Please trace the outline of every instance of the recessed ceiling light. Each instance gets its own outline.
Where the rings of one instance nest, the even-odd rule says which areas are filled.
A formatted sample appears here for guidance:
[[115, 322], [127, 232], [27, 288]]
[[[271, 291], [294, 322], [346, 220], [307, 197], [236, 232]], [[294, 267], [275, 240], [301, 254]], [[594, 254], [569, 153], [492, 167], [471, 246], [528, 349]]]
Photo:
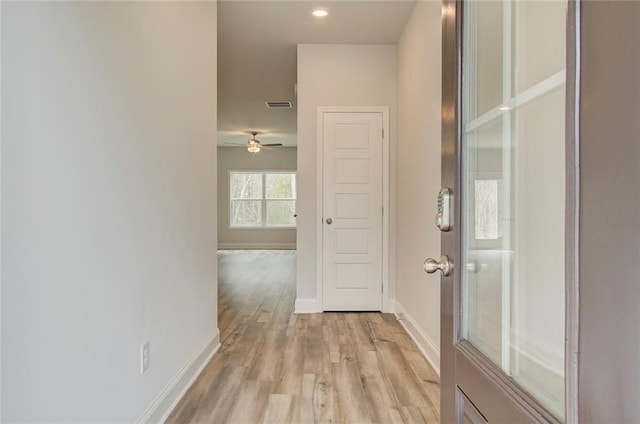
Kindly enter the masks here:
[[316, 8], [312, 10], [312, 15], [316, 17], [326, 17], [328, 14], [328, 10], [324, 8]]

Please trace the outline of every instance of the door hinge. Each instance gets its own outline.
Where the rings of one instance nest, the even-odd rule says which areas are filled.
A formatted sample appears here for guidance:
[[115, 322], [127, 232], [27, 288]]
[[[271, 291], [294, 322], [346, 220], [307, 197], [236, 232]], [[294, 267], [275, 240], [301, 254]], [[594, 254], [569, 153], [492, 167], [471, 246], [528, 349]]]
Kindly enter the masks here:
[[384, 206], [381, 207], [382, 213], [383, 218], [384, 216]]
[[384, 134], [385, 136], [384, 127], [382, 130], [382, 140], [384, 140]]

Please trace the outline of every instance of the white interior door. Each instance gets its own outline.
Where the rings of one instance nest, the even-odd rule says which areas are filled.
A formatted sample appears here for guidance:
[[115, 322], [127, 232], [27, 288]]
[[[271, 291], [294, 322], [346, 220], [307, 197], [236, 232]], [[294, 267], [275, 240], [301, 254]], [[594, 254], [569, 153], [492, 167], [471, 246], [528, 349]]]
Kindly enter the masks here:
[[323, 310], [382, 310], [383, 255], [383, 112], [324, 112], [321, 117], [323, 153], [322, 275]]

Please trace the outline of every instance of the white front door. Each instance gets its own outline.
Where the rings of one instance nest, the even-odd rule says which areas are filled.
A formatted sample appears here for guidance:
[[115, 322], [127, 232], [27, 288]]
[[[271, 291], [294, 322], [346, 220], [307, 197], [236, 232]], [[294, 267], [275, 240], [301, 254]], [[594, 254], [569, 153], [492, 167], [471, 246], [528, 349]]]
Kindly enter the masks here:
[[383, 112], [324, 112], [321, 119], [323, 151], [322, 268], [323, 310], [367, 310], [378, 311], [382, 309], [383, 253]]

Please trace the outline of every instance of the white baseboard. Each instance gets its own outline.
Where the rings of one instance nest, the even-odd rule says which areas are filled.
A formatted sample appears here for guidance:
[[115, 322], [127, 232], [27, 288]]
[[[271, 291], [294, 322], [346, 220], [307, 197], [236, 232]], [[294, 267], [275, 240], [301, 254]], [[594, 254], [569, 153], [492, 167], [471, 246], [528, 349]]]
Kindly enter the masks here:
[[305, 299], [303, 298], [296, 298], [295, 304], [294, 313], [300, 314], [317, 313], [316, 299], [310, 298]]
[[136, 421], [138, 424], [149, 423], [164, 423], [175, 407], [200, 374], [209, 361], [220, 347], [220, 334], [217, 328], [215, 333], [210, 336], [189, 360]]
[[218, 243], [218, 249], [221, 250], [296, 250], [296, 243]]
[[440, 376], [440, 349], [424, 331], [402, 305], [395, 300], [395, 314], [412, 339], [416, 344], [423, 355], [439, 376]]

